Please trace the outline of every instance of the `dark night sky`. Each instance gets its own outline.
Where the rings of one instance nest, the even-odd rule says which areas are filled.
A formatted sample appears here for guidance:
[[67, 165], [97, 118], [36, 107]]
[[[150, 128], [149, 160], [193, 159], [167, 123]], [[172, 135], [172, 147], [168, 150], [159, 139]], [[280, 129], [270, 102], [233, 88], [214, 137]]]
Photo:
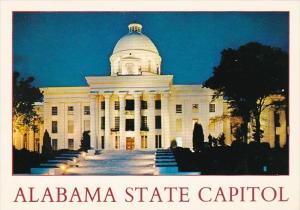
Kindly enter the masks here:
[[126, 13], [122, 12], [76, 13], [25, 13], [17, 12], [13, 17], [14, 70], [21, 72], [22, 76], [32, 76], [36, 77], [35, 86], [79, 86], [86, 85], [85, 76], [110, 75], [109, 57], [116, 43], [122, 36], [128, 33], [127, 25], [132, 22], [140, 22], [143, 26], [143, 33], [151, 39], [158, 49], [162, 58], [162, 74], [173, 74], [175, 84], [202, 84], [212, 73], [213, 67], [219, 64], [220, 52], [225, 48], [236, 48], [250, 41], [254, 41], [288, 50], [288, 13], [270, 12], [251, 13], [231, 12], [154, 12]]

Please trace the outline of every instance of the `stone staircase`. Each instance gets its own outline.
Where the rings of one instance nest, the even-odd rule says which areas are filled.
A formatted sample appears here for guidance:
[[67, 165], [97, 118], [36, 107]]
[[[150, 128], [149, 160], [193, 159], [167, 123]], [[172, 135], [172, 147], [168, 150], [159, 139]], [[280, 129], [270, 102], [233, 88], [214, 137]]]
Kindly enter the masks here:
[[174, 155], [171, 149], [158, 149], [155, 153], [155, 165], [156, 171], [155, 175], [200, 175], [199, 173], [191, 172], [180, 172]]
[[54, 159], [46, 160], [48, 161], [42, 163], [37, 167], [31, 168], [31, 174], [42, 175], [63, 175], [67, 168], [75, 166], [80, 161], [84, 159], [84, 155], [82, 153], [76, 152], [67, 152], [69, 153], [64, 153], [58, 156], [57, 155]]
[[155, 159], [156, 175], [167, 175], [176, 174], [179, 172], [178, 169], [177, 163], [175, 159], [175, 157], [173, 153], [170, 149], [158, 149], [155, 154]]
[[120, 151], [113, 150], [111, 151], [102, 151], [100, 155], [86, 156], [85, 160], [78, 163], [78, 167], [74, 167], [68, 168], [65, 174], [68, 175], [154, 175], [155, 171], [155, 164], [154, 160], [155, 156], [155, 151], [141, 151], [137, 150], [131, 151], [118, 150]]

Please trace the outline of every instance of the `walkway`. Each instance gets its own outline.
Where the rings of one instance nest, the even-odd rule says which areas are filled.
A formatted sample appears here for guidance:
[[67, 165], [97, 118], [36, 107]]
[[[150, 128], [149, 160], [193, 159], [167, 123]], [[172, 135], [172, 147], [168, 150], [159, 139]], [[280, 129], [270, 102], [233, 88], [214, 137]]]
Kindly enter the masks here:
[[77, 167], [68, 168], [65, 173], [67, 175], [153, 175], [155, 171], [154, 165], [155, 151], [104, 151], [99, 155], [91, 156], [87, 156], [86, 160], [79, 162]]

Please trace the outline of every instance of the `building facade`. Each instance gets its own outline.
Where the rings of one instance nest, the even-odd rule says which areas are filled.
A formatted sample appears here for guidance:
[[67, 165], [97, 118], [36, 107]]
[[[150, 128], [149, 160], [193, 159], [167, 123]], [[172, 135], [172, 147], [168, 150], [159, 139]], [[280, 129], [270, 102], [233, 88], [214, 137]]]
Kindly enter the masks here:
[[[209, 134], [216, 137], [224, 132], [226, 138], [225, 143], [230, 145], [233, 139], [232, 132], [232, 119], [222, 117], [229, 112], [226, 103], [221, 97], [212, 101], [213, 91], [198, 85], [179, 85], [173, 84], [173, 75], [163, 75], [161, 71], [161, 64], [162, 60], [156, 47], [150, 39], [142, 33], [142, 25], [135, 23], [128, 25], [129, 32], [118, 41], [110, 57], [111, 71], [110, 76], [86, 76], [87, 86], [81, 87], [49, 87], [41, 88], [44, 95], [44, 103], [37, 104], [42, 119], [38, 132], [35, 136], [34, 142], [38, 142], [41, 148], [44, 130], [48, 131], [51, 137], [53, 149], [79, 149], [84, 131], [90, 131], [91, 145], [94, 149], [120, 150], [168, 148], [172, 141], [175, 140], [179, 146], [192, 148], [192, 138], [194, 123], [201, 123], [206, 139]], [[279, 138], [280, 144], [284, 145], [286, 140], [284, 132], [286, 128], [284, 111], [264, 110], [262, 127], [266, 132], [265, 138], [273, 146], [275, 138]], [[18, 148], [24, 147], [24, 135], [14, 131], [14, 145]], [[28, 150], [35, 150], [37, 146], [29, 146]]]

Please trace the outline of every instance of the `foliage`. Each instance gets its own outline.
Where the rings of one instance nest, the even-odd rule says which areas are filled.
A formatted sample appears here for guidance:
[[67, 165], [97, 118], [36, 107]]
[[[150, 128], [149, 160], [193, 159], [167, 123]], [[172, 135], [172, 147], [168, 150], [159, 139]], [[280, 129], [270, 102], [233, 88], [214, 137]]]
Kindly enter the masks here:
[[226, 134], [222, 133], [218, 136], [217, 141], [218, 139], [218, 144], [223, 147], [226, 146], [225, 141], [225, 135]]
[[211, 134], [209, 134], [208, 139], [209, 147], [212, 148], [213, 146], [213, 136], [212, 138]]
[[216, 138], [217, 137], [212, 137], [211, 134], [209, 134], [208, 139], [208, 143], [210, 148], [221, 146], [223, 147], [226, 146], [225, 141], [225, 135], [226, 134], [222, 133]]
[[204, 141], [204, 137], [202, 125], [197, 123], [197, 121], [194, 126], [193, 135], [193, 149], [195, 152], [199, 152], [203, 147]]
[[254, 136], [256, 141], [259, 143], [262, 135], [260, 127], [260, 115], [265, 108], [272, 105], [272, 100], [266, 100], [266, 98], [275, 94], [285, 95], [288, 91], [288, 54], [280, 49], [264, 45], [255, 42], [251, 42], [236, 49], [231, 49], [231, 48], [223, 50], [220, 64], [214, 68], [213, 75], [205, 82], [204, 86], [215, 90], [215, 97], [224, 96], [228, 101], [233, 115], [237, 116], [241, 116], [243, 121], [240, 127], [244, 141], [247, 142], [248, 124], [252, 117], [255, 121], [255, 129], [256, 133]]
[[170, 148], [173, 149], [177, 147], [177, 143], [176, 140], [173, 139], [170, 144]]
[[51, 139], [49, 134], [47, 130], [47, 128], [44, 133], [43, 139], [42, 154], [44, 157], [49, 158], [53, 155], [53, 152], [51, 144]]
[[252, 142], [248, 144], [238, 141], [233, 141], [231, 147], [218, 147], [208, 148], [198, 153], [192, 153], [189, 148], [177, 148], [173, 150], [178, 166], [180, 172], [199, 172], [203, 175], [280, 175], [286, 175], [289, 173], [288, 150], [287, 148], [270, 148], [268, 143], [260, 143]]
[[32, 86], [32, 82], [34, 81], [34, 77], [29, 77], [25, 79], [24, 78], [20, 78], [20, 74], [18, 72], [14, 72], [13, 75], [13, 117], [14, 127], [22, 132], [21, 129], [37, 131], [37, 128], [34, 121], [39, 120], [39, 118], [34, 108], [34, 103], [42, 100], [43, 95], [38, 88]]
[[45, 160], [42, 155], [37, 152], [32, 152], [25, 149], [19, 150], [17, 150], [14, 146], [13, 148], [13, 173], [15, 174], [19, 174], [30, 173], [30, 169], [34, 167], [38, 167], [39, 166], [41, 162]]
[[89, 136], [90, 131], [84, 131], [83, 134], [81, 141], [80, 149], [86, 151], [90, 149], [91, 148], [90, 141], [90, 134]]

